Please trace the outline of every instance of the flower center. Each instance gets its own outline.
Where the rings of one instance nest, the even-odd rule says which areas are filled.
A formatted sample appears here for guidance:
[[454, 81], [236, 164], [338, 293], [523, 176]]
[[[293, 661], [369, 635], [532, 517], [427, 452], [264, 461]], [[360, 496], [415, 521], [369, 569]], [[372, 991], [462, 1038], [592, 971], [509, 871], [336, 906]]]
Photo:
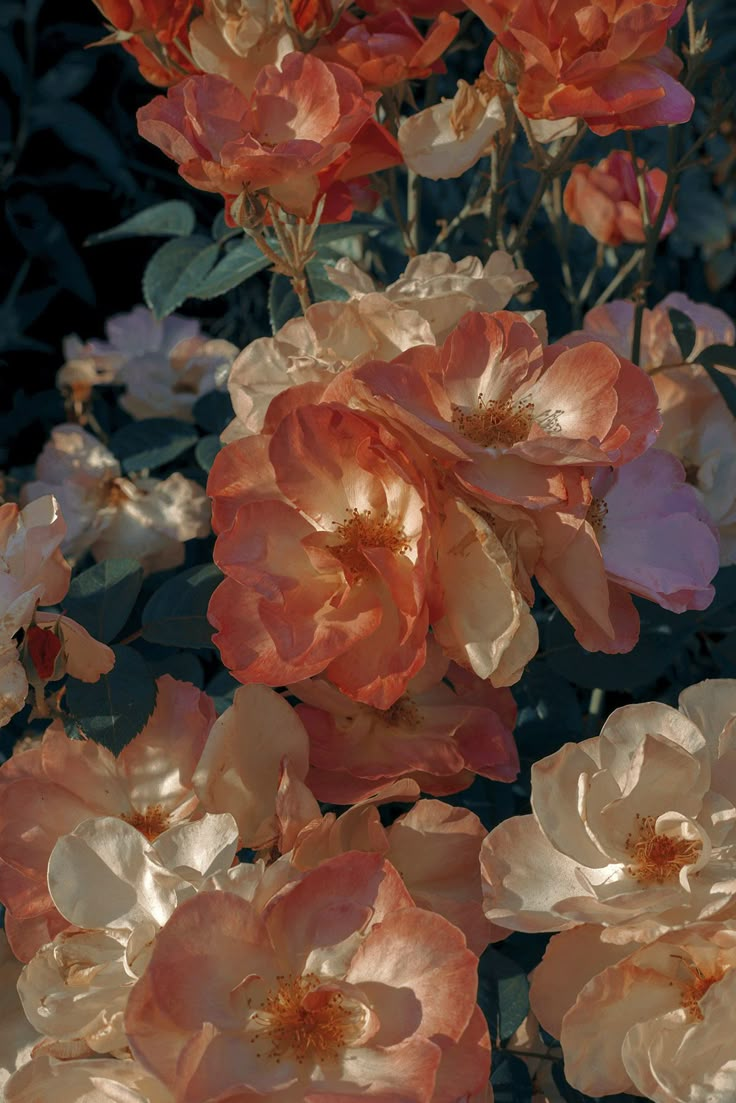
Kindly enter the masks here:
[[347, 513], [346, 520], [335, 526], [335, 532], [339, 539], [338, 543], [330, 546], [330, 550], [346, 571], [359, 578], [369, 573], [370, 567], [363, 553], [363, 548], [384, 548], [394, 553], [405, 553], [409, 548], [409, 543], [401, 526], [394, 520], [388, 517], [374, 517], [369, 510], [361, 511], [354, 509]]
[[602, 531], [606, 529], [605, 519], [608, 513], [608, 506], [604, 498], [594, 497], [589, 507], [586, 515], [586, 519], [591, 526], [597, 538], [599, 538]]
[[641, 884], [662, 883], [675, 879], [684, 867], [695, 863], [700, 852], [702, 844], [697, 840], [669, 836], [664, 834], [657, 834], [655, 817], [651, 816], [640, 817], [637, 813], [639, 831], [635, 840], [630, 834], [626, 841], [626, 848], [633, 860], [626, 870]]
[[534, 404], [530, 401], [520, 402], [509, 398], [505, 400], [485, 400], [479, 394], [477, 408], [469, 412], [453, 404], [453, 424], [462, 435], [473, 442], [484, 447], [509, 447], [527, 439], [534, 420]]
[[407, 694], [397, 700], [392, 706], [384, 710], [375, 710], [388, 726], [400, 728], [413, 731], [420, 727], [422, 719], [421, 714], [417, 706]]
[[355, 1035], [354, 1012], [344, 1004], [342, 993], [333, 989], [321, 987], [324, 982], [313, 973], [295, 977], [277, 977], [277, 987], [269, 992], [260, 1010], [256, 1012], [251, 1021], [257, 1028], [250, 1040], [255, 1043], [264, 1041], [271, 1047], [265, 1055], [278, 1061], [283, 1057], [291, 1057], [301, 1064], [309, 1057], [319, 1061], [335, 1061], [342, 1049]]
[[136, 810], [119, 817], [143, 834], [150, 842], [156, 839], [169, 827], [169, 817], [160, 804], [148, 806], [143, 812]]
[[691, 1021], [701, 1021], [704, 1017], [700, 1005], [700, 1001], [712, 985], [722, 979], [726, 971], [724, 967], [716, 967], [709, 973], [704, 973], [700, 967], [695, 964], [682, 959], [691, 977], [690, 982], [682, 985], [681, 1005], [688, 1014]]

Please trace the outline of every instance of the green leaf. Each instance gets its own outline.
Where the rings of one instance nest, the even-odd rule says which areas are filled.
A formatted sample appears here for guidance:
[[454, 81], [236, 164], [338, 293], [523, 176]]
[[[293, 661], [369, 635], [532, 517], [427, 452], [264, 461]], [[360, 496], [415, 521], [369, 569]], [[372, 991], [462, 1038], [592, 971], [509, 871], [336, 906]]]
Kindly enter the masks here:
[[709, 347], [697, 355], [697, 363], [704, 367], [720, 392], [731, 414], [736, 418], [736, 385], [728, 373], [732, 372], [736, 373], [736, 347], [718, 344]]
[[82, 625], [95, 638], [105, 643], [112, 641], [128, 619], [140, 591], [144, 572], [137, 560], [126, 558], [105, 560], [84, 571], [72, 580], [64, 605], [67, 614]]
[[210, 471], [215, 458], [221, 448], [221, 443], [219, 437], [215, 433], [202, 438], [195, 449], [195, 457], [200, 467], [206, 472]]
[[325, 264], [333, 266], [339, 258], [337, 254], [330, 250], [319, 250], [316, 256], [307, 264], [306, 269], [313, 300], [317, 302], [329, 300], [338, 301], [345, 301], [350, 297], [347, 291], [330, 280], [325, 271]]
[[319, 227], [314, 238], [314, 243], [318, 246], [361, 234], [391, 229], [390, 225], [380, 219], [362, 216], [353, 222], [335, 223]]
[[533, 1095], [533, 1088], [529, 1072], [526, 1063], [518, 1056], [507, 1053], [502, 1050], [495, 1050], [493, 1054], [493, 1070], [491, 1078], [491, 1083], [493, 1087], [494, 1103], [531, 1103]]
[[115, 667], [95, 683], [89, 684], [70, 678], [67, 683], [66, 701], [72, 717], [87, 736], [117, 754], [142, 730], [154, 709], [156, 701], [156, 685], [144, 659], [131, 647], [118, 645], [113, 648], [115, 655]]
[[108, 442], [108, 446], [121, 463], [124, 473], [156, 469], [171, 461], [195, 445], [200, 437], [192, 426], [172, 418], [150, 418], [130, 423], [115, 432]]
[[274, 334], [290, 319], [300, 314], [301, 310], [298, 298], [292, 287], [288, 278], [280, 273], [273, 273], [269, 289], [268, 302], [269, 317], [272, 330]]
[[172, 200], [153, 205], [138, 213], [112, 228], [93, 234], [87, 239], [86, 244], [94, 244], [131, 237], [146, 236], [160, 236], [183, 237], [191, 234], [195, 225], [195, 214], [190, 204], [180, 200]]
[[508, 1039], [518, 1028], [527, 1016], [529, 1009], [529, 982], [525, 971], [514, 961], [489, 946], [482, 955], [479, 964], [479, 978], [478, 1001], [487, 1019], [492, 1038]]
[[212, 299], [232, 289], [268, 266], [269, 261], [251, 240], [236, 243], [212, 269], [208, 275], [193, 294], [195, 298], [206, 300]]
[[195, 402], [192, 413], [197, 424], [208, 433], [220, 434], [233, 418], [234, 412], [229, 393], [225, 391], [212, 390], [205, 393]]
[[166, 581], [150, 598], [142, 613], [142, 636], [150, 642], [182, 648], [204, 648], [213, 646], [211, 639], [213, 629], [207, 620], [206, 613], [211, 595], [222, 578], [220, 571], [212, 563], [184, 570]]
[[194, 235], [169, 241], [157, 250], [146, 266], [143, 278], [143, 293], [145, 302], [159, 320], [173, 312], [189, 297], [195, 295], [215, 264], [221, 247], [202, 235]]
[[670, 308], [668, 312], [674, 335], [680, 348], [683, 360], [687, 360], [693, 350], [697, 336], [695, 325], [687, 314], [674, 308]]

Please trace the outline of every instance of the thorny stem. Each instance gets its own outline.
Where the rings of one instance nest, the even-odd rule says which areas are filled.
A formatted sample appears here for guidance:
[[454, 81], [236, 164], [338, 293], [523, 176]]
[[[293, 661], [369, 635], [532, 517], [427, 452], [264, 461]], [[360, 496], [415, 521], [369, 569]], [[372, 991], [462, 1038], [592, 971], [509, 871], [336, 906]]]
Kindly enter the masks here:
[[543, 204], [552, 228], [560, 260], [566, 297], [571, 305], [573, 312], [573, 321], [576, 328], [579, 321], [577, 317], [579, 303], [579, 298], [575, 292], [569, 260], [568, 246], [563, 215], [561, 181], [557, 176], [545, 193]]
[[629, 259], [618, 271], [614, 277], [602, 293], [594, 303], [594, 307], [602, 305], [608, 300], [625, 280], [632, 270], [636, 268], [641, 261], [644, 255], [644, 249], [637, 249]]

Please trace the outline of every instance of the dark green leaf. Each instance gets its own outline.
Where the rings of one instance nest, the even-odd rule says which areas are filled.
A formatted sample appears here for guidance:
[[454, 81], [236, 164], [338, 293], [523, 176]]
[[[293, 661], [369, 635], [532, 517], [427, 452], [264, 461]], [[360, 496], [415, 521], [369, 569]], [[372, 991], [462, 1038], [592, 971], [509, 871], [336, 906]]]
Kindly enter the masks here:
[[736, 385], [732, 376], [719, 369], [723, 367], [736, 373], [736, 347], [725, 345], [713, 345], [699, 353], [696, 362], [704, 367], [719, 390], [731, 414], [736, 418]]
[[212, 390], [205, 393], [195, 403], [193, 409], [193, 415], [197, 424], [208, 433], [220, 434], [234, 416], [232, 404], [229, 394], [225, 391]]
[[215, 434], [211, 434], [201, 439], [198, 444], [195, 450], [195, 457], [197, 462], [204, 471], [209, 472], [216, 456], [221, 448], [221, 443], [219, 437]]
[[270, 262], [250, 240], [236, 243], [212, 269], [193, 294], [196, 298], [206, 300], [214, 298], [230, 290], [265, 268]]
[[360, 234], [390, 229], [390, 225], [380, 219], [362, 215], [353, 222], [335, 223], [319, 227], [314, 238], [315, 245], [319, 246]]
[[345, 301], [349, 298], [348, 292], [330, 280], [325, 271], [325, 264], [334, 265], [338, 257], [334, 252], [326, 250], [319, 250], [317, 254], [306, 267], [309, 284], [313, 299], [316, 302], [328, 300]]
[[154, 709], [156, 701], [156, 685], [144, 659], [131, 647], [120, 645], [113, 648], [116, 661], [110, 673], [101, 677], [96, 683], [89, 684], [70, 678], [67, 683], [66, 701], [72, 717], [87, 736], [117, 754], [142, 730]]
[[277, 332], [288, 320], [300, 314], [300, 306], [298, 298], [294, 291], [288, 278], [282, 274], [273, 273], [269, 289], [268, 302], [269, 317], [273, 334]]
[[96, 53], [87, 51], [74, 51], [63, 56], [57, 65], [45, 72], [38, 82], [35, 91], [37, 100], [60, 100], [76, 96], [86, 88], [94, 74], [96, 66]]
[[201, 662], [193, 652], [180, 651], [155, 660], [148, 660], [149, 667], [156, 678], [167, 673], [178, 680], [191, 683], [202, 690], [204, 682], [204, 674]]
[[142, 635], [147, 641], [172, 646], [194, 648], [211, 647], [212, 627], [206, 619], [207, 608], [212, 593], [223, 577], [213, 563], [187, 569], [167, 580], [150, 598], [142, 613]]
[[487, 1019], [492, 1038], [508, 1039], [518, 1028], [529, 1012], [529, 983], [525, 972], [517, 963], [489, 946], [481, 957], [479, 965], [479, 978], [478, 1001]]
[[125, 188], [131, 194], [137, 192], [137, 186], [127, 167], [123, 152], [108, 130], [92, 114], [79, 104], [64, 99], [35, 105], [31, 109], [29, 122], [33, 130], [52, 129], [69, 150], [93, 160], [104, 176]]
[[8, 32], [3, 31], [0, 35], [0, 73], [7, 77], [12, 89], [17, 93], [22, 88], [25, 76], [25, 64], [18, 50], [12, 35]]
[[72, 580], [67, 597], [64, 602], [65, 612], [89, 631], [93, 637], [108, 644], [121, 630], [132, 610], [140, 590], [143, 578], [143, 571], [136, 559], [106, 559], [78, 575]]
[[159, 320], [176, 310], [189, 296], [195, 295], [200, 286], [213, 267], [219, 253], [219, 246], [201, 234], [168, 241], [155, 253], [146, 266], [143, 279], [143, 294], [146, 303]]
[[173, 418], [150, 418], [130, 423], [115, 432], [109, 441], [108, 446], [121, 463], [124, 473], [145, 470], [155, 470], [174, 459], [195, 445], [199, 439], [196, 431], [192, 426]]
[[496, 1050], [493, 1055], [493, 1070], [491, 1079], [494, 1095], [494, 1103], [530, 1103], [533, 1092], [530, 1076], [525, 1062], [520, 1058], [512, 1054], [506, 1053], [502, 1050]]
[[688, 359], [694, 347], [697, 336], [695, 325], [687, 314], [674, 308], [670, 308], [668, 312], [673, 331], [684, 360]]
[[180, 200], [173, 200], [153, 205], [135, 214], [115, 227], [91, 235], [85, 244], [93, 244], [131, 237], [146, 236], [162, 236], [181, 237], [191, 235], [195, 225], [195, 214], [190, 204]]

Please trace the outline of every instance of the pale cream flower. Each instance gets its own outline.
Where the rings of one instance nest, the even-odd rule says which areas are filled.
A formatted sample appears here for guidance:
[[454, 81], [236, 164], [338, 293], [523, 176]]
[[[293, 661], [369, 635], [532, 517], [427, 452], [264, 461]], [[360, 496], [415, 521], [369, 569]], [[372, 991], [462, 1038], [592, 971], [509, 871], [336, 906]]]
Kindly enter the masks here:
[[198, 67], [204, 72], [224, 76], [244, 92], [249, 95], [260, 71], [267, 65], [277, 65], [286, 54], [299, 47], [284, 19], [284, 5], [275, 3], [271, 0], [206, 0], [203, 14], [194, 19], [189, 28], [189, 41], [192, 55]]
[[130, 557], [138, 560], [146, 572], [162, 570], [180, 565], [184, 560], [183, 541], [207, 535], [209, 531], [209, 503], [201, 486], [177, 472], [162, 480], [145, 477], [124, 478], [115, 456], [94, 436], [76, 424], [64, 424], [54, 428], [36, 463], [37, 479], [23, 486], [23, 499], [31, 502], [52, 492], [59, 499], [68, 529], [61, 545], [63, 551], [75, 561], [89, 549], [97, 561], [113, 557]]
[[221, 436], [226, 443], [244, 435], [261, 431], [270, 401], [289, 387], [300, 384], [325, 382], [343, 368], [372, 360], [390, 360], [414, 345], [435, 343], [427, 321], [406, 304], [394, 304], [383, 294], [372, 292], [345, 301], [324, 301], [308, 307], [304, 317], [291, 319], [271, 338], [259, 338], [248, 345], [235, 361], [228, 379], [228, 386], [236, 417]]
[[146, 967], [157, 932], [182, 901], [207, 887], [209, 879], [230, 869], [237, 846], [237, 826], [227, 813], [173, 826], [151, 843], [133, 826], [114, 816], [85, 820], [73, 832], [58, 839], [48, 863], [48, 888], [57, 911], [73, 926], [42, 947], [24, 968], [17, 987], [27, 1018], [37, 1030], [49, 1038], [46, 1049], [52, 1056], [87, 1056], [91, 1053], [124, 1055], [127, 1045], [123, 1021], [130, 989]]
[[736, 1093], [736, 1048], [732, 1026], [732, 1009], [736, 986], [736, 923], [723, 921], [698, 924], [667, 934], [644, 946], [612, 946], [601, 939], [601, 927], [582, 927], [559, 934], [551, 940], [543, 961], [535, 971], [530, 995], [533, 1008], [545, 1029], [559, 1036], [564, 1054], [566, 1076], [573, 1087], [592, 1096], [631, 1091], [658, 1103], [731, 1103]]
[[[492, 831], [484, 844], [482, 856], [486, 915], [494, 922], [519, 931], [558, 931], [586, 922], [606, 926], [605, 938], [611, 942], [648, 941], [663, 933], [718, 915], [730, 915], [736, 900], [736, 788], [733, 779], [736, 701], [736, 680], [722, 680], [692, 686], [682, 694], [680, 712], [659, 703], [628, 705], [613, 712], [597, 738], [565, 746], [532, 767], [532, 815], [509, 818]], [[709, 722], [714, 700], [718, 702], [718, 718]], [[705, 717], [700, 728], [691, 716]]]
[[[383, 294], [395, 305], [416, 311], [429, 325], [436, 344], [442, 343], [466, 313], [478, 311], [492, 313], [505, 308], [513, 296], [534, 280], [530, 272], [516, 268], [512, 256], [500, 250], [492, 253], [485, 264], [478, 258], [470, 256], [454, 262], [446, 253], [430, 252], [410, 259], [405, 270], [399, 278], [385, 288]], [[372, 280], [348, 258], [342, 258], [327, 273], [332, 282], [344, 289], [355, 299], [375, 289]], [[535, 315], [535, 321], [529, 320], [537, 328], [539, 320]]]
[[445, 99], [402, 121], [398, 131], [398, 141], [407, 166], [420, 176], [435, 180], [459, 177], [490, 151], [496, 133], [506, 124], [506, 112], [496, 84], [483, 72], [472, 85], [459, 79], [454, 99]]
[[55, 1103], [174, 1103], [173, 1097], [166, 1087], [134, 1060], [105, 1058], [58, 1060], [42, 1054], [23, 1066], [7, 1085], [5, 1103], [36, 1103], [40, 1100], [51, 1100]]
[[22, 966], [11, 953], [4, 931], [0, 930], [0, 1096], [5, 1099], [9, 1098], [3, 1092], [12, 1073], [29, 1060], [32, 1048], [39, 1039], [39, 1035], [27, 1019], [18, 996], [16, 985], [21, 972]]

